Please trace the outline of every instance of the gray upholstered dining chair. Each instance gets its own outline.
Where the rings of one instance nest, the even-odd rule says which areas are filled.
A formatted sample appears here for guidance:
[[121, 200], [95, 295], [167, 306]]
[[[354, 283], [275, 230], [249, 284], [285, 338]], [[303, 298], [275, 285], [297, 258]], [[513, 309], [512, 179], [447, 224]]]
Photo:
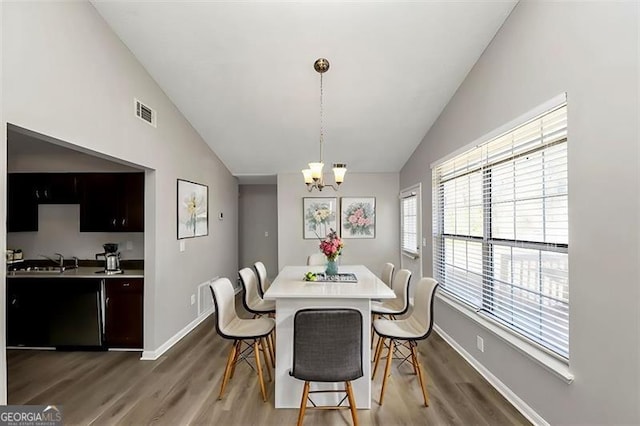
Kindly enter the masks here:
[[[354, 425], [358, 425], [355, 401], [350, 381], [363, 377], [362, 356], [362, 315], [358, 310], [342, 308], [330, 309], [317, 309], [313, 308], [297, 311], [294, 318], [293, 367], [290, 373], [293, 377], [305, 381], [303, 391], [297, 425], [301, 426], [304, 418], [308, 399], [312, 404], [314, 408], [350, 409]], [[340, 406], [344, 399], [336, 406], [317, 406], [310, 397], [310, 393], [345, 392], [350, 406]], [[345, 390], [326, 390], [310, 391], [310, 382], [345, 382]]]
[[[271, 334], [275, 327], [275, 321], [270, 318], [244, 319], [239, 318], [235, 309], [235, 292], [231, 283], [227, 278], [219, 278], [209, 285], [214, 302], [216, 317], [216, 329], [219, 335], [225, 339], [234, 340], [229, 353], [218, 399], [222, 399], [226, 385], [232, 377], [237, 363], [243, 360], [249, 362], [247, 355], [253, 350], [255, 358], [255, 369], [257, 373], [263, 401], [267, 401], [266, 389], [264, 383], [262, 366], [259, 355], [262, 351], [270, 381], [271, 376], [269, 360], [267, 356], [268, 348], [267, 336]], [[244, 350], [242, 344], [246, 345]]]
[[382, 406], [387, 379], [390, 374], [390, 367], [394, 352], [394, 348], [403, 346], [409, 350], [409, 355], [414, 371], [418, 376], [420, 383], [425, 406], [429, 405], [429, 396], [425, 384], [424, 373], [418, 359], [417, 341], [426, 339], [430, 335], [433, 325], [433, 309], [435, 292], [438, 284], [433, 278], [424, 277], [416, 285], [414, 296], [414, 310], [407, 318], [399, 320], [378, 319], [374, 321], [373, 326], [379, 337], [375, 353], [375, 363], [372, 375], [372, 380], [374, 379], [385, 342], [389, 340], [386, 364], [379, 402]]

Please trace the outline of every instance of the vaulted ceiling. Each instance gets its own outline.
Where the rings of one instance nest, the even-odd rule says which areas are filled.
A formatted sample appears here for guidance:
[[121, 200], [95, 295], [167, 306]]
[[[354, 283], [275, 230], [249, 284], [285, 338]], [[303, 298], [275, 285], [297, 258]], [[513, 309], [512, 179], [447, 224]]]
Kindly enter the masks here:
[[169, 2], [151, 1], [119, 2], [93, 0], [93, 5], [234, 175], [273, 175], [280, 172], [296, 172], [318, 159], [320, 124], [320, 76], [313, 68], [314, 61], [323, 56], [332, 65], [324, 77], [324, 103], [325, 163], [346, 162], [350, 172], [395, 172], [399, 171], [448, 102], [513, 8], [517, 1], [333, 2]]

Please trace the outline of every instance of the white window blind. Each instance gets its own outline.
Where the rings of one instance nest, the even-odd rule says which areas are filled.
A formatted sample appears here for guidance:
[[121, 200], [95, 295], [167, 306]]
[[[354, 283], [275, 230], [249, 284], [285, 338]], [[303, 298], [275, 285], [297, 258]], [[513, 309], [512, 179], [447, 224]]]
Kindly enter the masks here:
[[418, 254], [417, 229], [417, 195], [413, 193], [401, 199], [402, 233], [402, 250], [407, 253], [415, 255]]
[[566, 358], [569, 354], [568, 205], [567, 142], [567, 117], [565, 103], [501, 135], [433, 167], [433, 217], [434, 273], [443, 290], [470, 304], [479, 312], [491, 317], [521, 335]]

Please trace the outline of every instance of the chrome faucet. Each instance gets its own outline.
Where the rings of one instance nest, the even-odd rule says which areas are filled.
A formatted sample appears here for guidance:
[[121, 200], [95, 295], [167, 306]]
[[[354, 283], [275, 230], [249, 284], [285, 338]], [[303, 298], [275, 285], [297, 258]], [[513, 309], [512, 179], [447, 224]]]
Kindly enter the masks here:
[[51, 262], [56, 263], [58, 267], [59, 267], [61, 272], [64, 270], [64, 257], [62, 254], [58, 253], [54, 253], [57, 257], [58, 255], [58, 260], [56, 260], [46, 255], [42, 254], [38, 255], [45, 258], [51, 261]]
[[78, 264], [79, 260], [77, 256], [74, 256], [72, 257], [74, 261], [74, 267], [76, 270], [79, 266]]
[[58, 262], [61, 269], [64, 268], [64, 256], [62, 254], [58, 253], [53, 253], [58, 256]]

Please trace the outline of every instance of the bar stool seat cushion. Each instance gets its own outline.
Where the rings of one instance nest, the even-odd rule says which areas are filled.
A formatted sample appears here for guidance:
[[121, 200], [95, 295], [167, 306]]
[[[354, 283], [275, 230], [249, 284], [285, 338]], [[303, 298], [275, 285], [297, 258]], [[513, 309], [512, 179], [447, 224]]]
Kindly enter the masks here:
[[273, 319], [261, 317], [262, 318], [250, 319], [245, 319], [235, 318], [222, 329], [220, 331], [231, 338], [238, 339], [243, 339], [263, 337], [271, 333], [275, 326], [275, 322]]

